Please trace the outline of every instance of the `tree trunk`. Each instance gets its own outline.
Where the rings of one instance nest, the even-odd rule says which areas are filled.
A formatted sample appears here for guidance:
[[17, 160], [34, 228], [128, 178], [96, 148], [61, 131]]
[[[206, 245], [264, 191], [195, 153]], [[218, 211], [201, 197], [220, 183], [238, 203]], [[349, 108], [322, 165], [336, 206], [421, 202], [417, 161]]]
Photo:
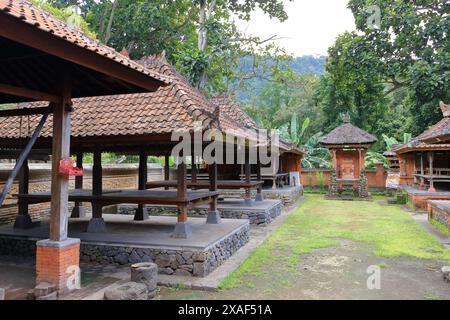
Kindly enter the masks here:
[[[209, 18], [215, 6], [216, 0], [213, 0], [209, 6], [208, 5], [206, 0], [200, 0], [200, 15], [199, 22], [200, 26], [198, 32], [198, 48], [201, 52], [205, 52], [207, 47], [208, 38], [207, 37], [207, 30], [202, 26]], [[203, 90], [206, 84], [207, 79], [206, 68], [202, 68], [204, 69], [200, 70], [199, 77], [197, 87], [201, 92]]]
[[118, 2], [118, 0], [114, 0], [111, 11], [108, 23], [107, 28], [105, 32], [104, 43], [107, 44], [110, 39], [111, 35], [111, 30], [115, 12]]

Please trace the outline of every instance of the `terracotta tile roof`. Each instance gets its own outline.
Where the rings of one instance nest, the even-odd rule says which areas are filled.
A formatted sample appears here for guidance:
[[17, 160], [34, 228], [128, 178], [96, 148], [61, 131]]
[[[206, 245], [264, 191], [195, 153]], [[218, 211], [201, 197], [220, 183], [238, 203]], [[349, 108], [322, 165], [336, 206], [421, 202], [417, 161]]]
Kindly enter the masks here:
[[442, 150], [442, 148], [448, 148], [449, 144], [450, 136], [450, 105], [447, 105], [442, 102], [441, 101], [440, 106], [444, 116], [439, 122], [432, 126], [428, 129], [418, 136], [412, 139], [408, 144], [404, 144], [396, 146], [393, 150], [398, 153], [402, 153], [415, 150], [423, 150], [425, 149], [430, 150], [434, 148]]
[[171, 79], [163, 75], [148, 69], [130, 59], [111, 48], [89, 37], [82, 32], [69, 26], [65, 23], [55, 18], [50, 14], [34, 5], [30, 2], [25, 0], [0, 0], [0, 11], [6, 14], [19, 19], [25, 23], [33, 26], [38, 29], [51, 34], [72, 44], [103, 56], [115, 61], [123, 65], [138, 71], [166, 83], [170, 83]]
[[[244, 129], [248, 129], [256, 131], [263, 128], [258, 125], [243, 109], [228, 96], [221, 95], [223, 96], [218, 96], [211, 99], [212, 102], [219, 107], [219, 120], [221, 127], [225, 130], [230, 130], [236, 132], [242, 131]], [[284, 151], [290, 151], [294, 153], [300, 154], [304, 154], [304, 151], [294, 146], [290, 143], [284, 141], [280, 139], [279, 142], [279, 147]]]
[[[244, 112], [240, 106], [232, 101], [230, 97], [226, 96], [219, 96], [211, 99], [212, 102], [220, 108], [220, 118], [222, 122], [225, 122], [225, 125], [231, 125], [237, 126], [241, 128], [247, 128], [256, 130], [260, 128], [256, 122], [249, 116]], [[227, 123], [232, 120], [231, 124]]]
[[[157, 134], [169, 134], [176, 130], [193, 130], [195, 121], [200, 121], [204, 127], [217, 127], [217, 122], [214, 117], [215, 106], [203, 97], [197, 90], [190, 86], [184, 78], [161, 56], [148, 57], [142, 61], [148, 68], [173, 78], [173, 83], [168, 86], [159, 88], [156, 92], [92, 97], [73, 99], [74, 112], [72, 114], [72, 137], [94, 137], [117, 136], [127, 136]], [[0, 119], [0, 138], [17, 138], [26, 136], [29, 127], [33, 130], [37, 125], [40, 117], [36, 116], [28, 117], [13, 117]], [[52, 133], [51, 122], [51, 115], [41, 133], [41, 137], [51, 137]], [[21, 104], [20, 107], [41, 106], [46, 106], [48, 103], [36, 102], [37, 103]]]
[[325, 145], [341, 145], [360, 144], [367, 145], [375, 143], [378, 139], [376, 137], [361, 129], [352, 125], [351, 123], [345, 122], [320, 139], [319, 143]]

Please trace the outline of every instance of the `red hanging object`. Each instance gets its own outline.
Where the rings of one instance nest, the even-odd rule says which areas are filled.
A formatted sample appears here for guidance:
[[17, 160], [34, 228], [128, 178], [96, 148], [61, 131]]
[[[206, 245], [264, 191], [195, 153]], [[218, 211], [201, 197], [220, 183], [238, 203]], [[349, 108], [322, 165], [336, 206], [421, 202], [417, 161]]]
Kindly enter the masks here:
[[83, 169], [74, 166], [74, 162], [70, 159], [61, 159], [59, 163], [59, 173], [60, 175], [69, 176], [83, 176]]

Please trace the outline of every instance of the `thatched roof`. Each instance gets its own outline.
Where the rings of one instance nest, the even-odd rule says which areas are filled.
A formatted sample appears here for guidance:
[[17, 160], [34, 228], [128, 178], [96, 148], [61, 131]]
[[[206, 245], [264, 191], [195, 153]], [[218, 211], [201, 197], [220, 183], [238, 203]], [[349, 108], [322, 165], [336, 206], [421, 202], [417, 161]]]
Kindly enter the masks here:
[[336, 128], [326, 135], [320, 139], [319, 143], [323, 145], [370, 145], [378, 141], [376, 137], [361, 129], [352, 125], [349, 118], [345, 118], [344, 123]]

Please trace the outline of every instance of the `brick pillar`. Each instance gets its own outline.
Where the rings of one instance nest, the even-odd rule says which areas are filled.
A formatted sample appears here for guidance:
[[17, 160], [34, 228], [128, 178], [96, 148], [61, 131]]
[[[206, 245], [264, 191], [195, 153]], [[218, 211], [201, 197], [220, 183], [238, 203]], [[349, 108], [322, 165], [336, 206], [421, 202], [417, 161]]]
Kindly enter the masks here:
[[385, 187], [384, 170], [384, 166], [382, 162], [378, 162], [377, 164], [376, 162], [376, 187], [380, 188], [384, 188]]
[[79, 289], [80, 277], [79, 261], [80, 259], [80, 240], [78, 239], [67, 238], [66, 240], [60, 241], [42, 240], [37, 242], [36, 247], [36, 283], [48, 282], [56, 286], [59, 295], [63, 295], [75, 289]]

